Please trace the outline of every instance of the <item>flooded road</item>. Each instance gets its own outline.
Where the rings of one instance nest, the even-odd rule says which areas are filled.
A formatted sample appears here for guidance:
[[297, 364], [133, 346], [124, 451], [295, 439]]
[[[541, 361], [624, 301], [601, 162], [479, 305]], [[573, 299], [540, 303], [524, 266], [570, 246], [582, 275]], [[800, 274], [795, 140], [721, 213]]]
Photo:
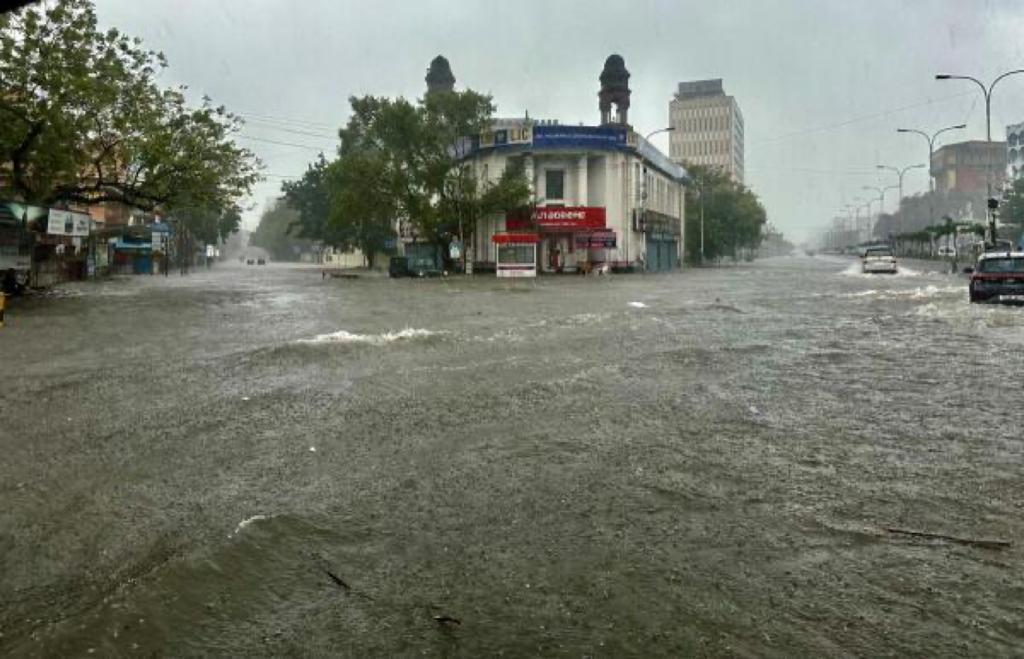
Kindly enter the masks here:
[[[185, 277], [140, 277], [65, 287], [59, 295], [20, 301], [0, 335], [4, 380], [0, 434], [0, 654], [21, 655], [507, 655], [1008, 655], [1024, 645], [1023, 310], [968, 305], [965, 280], [914, 266], [897, 276], [862, 276], [849, 259], [787, 258], [673, 275], [551, 278], [507, 284], [488, 277], [454, 280], [327, 280], [311, 269], [226, 267]], [[891, 532], [889, 528], [1013, 543], [998, 549]]]

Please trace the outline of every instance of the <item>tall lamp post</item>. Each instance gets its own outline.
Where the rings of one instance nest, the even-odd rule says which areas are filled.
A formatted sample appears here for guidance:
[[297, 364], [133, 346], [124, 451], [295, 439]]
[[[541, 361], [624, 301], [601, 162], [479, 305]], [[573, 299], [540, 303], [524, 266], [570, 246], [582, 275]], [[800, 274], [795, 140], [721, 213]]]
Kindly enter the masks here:
[[1011, 75], [1024, 73], [1024, 69], [1019, 69], [1006, 72], [996, 77], [987, 87], [979, 80], [970, 76], [943, 74], [935, 75], [935, 80], [947, 80], [956, 79], [972, 81], [980, 87], [984, 95], [986, 107], [986, 127], [987, 155], [988, 163], [986, 175], [988, 197], [987, 210], [991, 243], [995, 246], [996, 236], [996, 224], [992, 200], [992, 168], [991, 155], [992, 151], [991, 144], [991, 97], [993, 89], [999, 81]]
[[[647, 167], [643, 166], [641, 170], [642, 174], [641, 205], [641, 217], [645, 227], [646, 225], [646, 203], [648, 194], [647, 189]], [[652, 136], [662, 133], [675, 131], [675, 126], [671, 126], [659, 129], [651, 132], [644, 136], [644, 141], [648, 142]], [[701, 229], [702, 239], [703, 246], [703, 213], [702, 215]], [[702, 245], [701, 255], [701, 259], [703, 263], [703, 247]], [[703, 209], [703, 199], [701, 199], [701, 206]]]
[[897, 133], [912, 133], [920, 135], [928, 142], [928, 154], [929, 182], [929, 191], [934, 193], [934, 179], [932, 171], [932, 162], [934, 151], [934, 145], [937, 137], [944, 132], [966, 128], [966, 123], [942, 128], [930, 135], [922, 130], [907, 128], [897, 128]]
[[[902, 208], [903, 190], [903, 180], [906, 172], [912, 169], [922, 168], [927, 165], [922, 164], [910, 165], [901, 168], [887, 165], [877, 165], [877, 169], [892, 171], [896, 173], [898, 178], [898, 195], [899, 229], [899, 233], [904, 232], [905, 228], [903, 220]], [[931, 218], [928, 219], [931, 223]]]
[[884, 204], [886, 191], [900, 188], [897, 186], [878, 187], [874, 186], [863, 186], [862, 190], [869, 191], [874, 191], [878, 193], [879, 207], [879, 216], [884, 212]]

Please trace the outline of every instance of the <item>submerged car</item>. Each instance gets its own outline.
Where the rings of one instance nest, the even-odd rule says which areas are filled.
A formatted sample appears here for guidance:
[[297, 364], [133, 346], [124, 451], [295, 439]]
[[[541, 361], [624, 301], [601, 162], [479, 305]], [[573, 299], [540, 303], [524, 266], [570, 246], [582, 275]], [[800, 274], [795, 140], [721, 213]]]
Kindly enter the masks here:
[[972, 272], [969, 285], [970, 302], [975, 303], [983, 303], [1024, 304], [1024, 252], [1018, 251], [997, 252], [989, 252], [982, 254]]
[[897, 271], [897, 263], [892, 248], [888, 246], [883, 245], [866, 248], [862, 256], [862, 269], [863, 273], [882, 273], [895, 274]]

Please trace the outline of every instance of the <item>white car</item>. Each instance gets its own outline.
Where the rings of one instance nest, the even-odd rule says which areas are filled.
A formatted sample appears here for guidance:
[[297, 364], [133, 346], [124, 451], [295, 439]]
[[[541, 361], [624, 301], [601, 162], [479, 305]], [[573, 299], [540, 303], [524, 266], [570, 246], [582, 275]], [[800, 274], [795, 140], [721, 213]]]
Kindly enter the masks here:
[[897, 263], [892, 248], [886, 245], [867, 247], [862, 256], [862, 269], [863, 273], [884, 273], [895, 274], [897, 271]]

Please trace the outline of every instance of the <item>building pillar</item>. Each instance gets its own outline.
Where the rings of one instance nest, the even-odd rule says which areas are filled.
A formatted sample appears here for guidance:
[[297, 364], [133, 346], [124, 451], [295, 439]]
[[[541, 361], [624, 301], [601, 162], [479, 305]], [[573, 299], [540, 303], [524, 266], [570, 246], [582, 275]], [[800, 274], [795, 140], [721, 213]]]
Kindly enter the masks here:
[[579, 157], [578, 172], [577, 197], [577, 205], [584, 206], [589, 206], [588, 181], [588, 156], [585, 154]]

